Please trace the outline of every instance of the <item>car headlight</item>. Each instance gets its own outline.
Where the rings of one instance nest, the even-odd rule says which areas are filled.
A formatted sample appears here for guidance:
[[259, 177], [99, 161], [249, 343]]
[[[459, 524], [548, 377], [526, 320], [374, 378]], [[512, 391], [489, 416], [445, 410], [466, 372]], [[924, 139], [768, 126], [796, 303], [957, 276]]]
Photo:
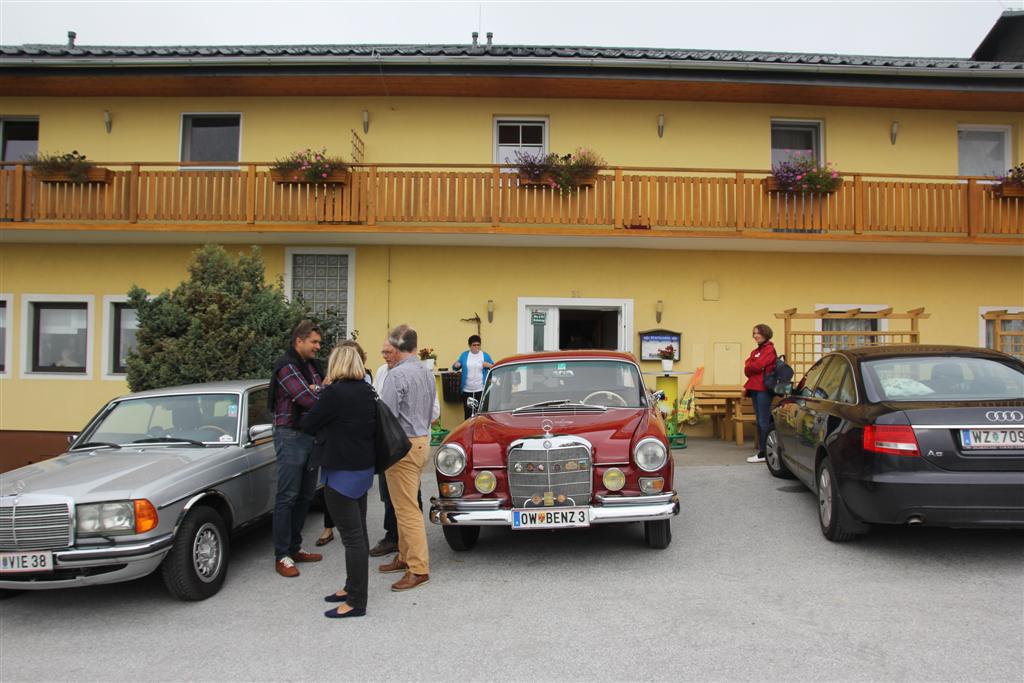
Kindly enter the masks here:
[[625, 486], [626, 478], [623, 472], [618, 468], [613, 467], [605, 471], [602, 480], [606, 489], [610, 491], [619, 491]]
[[492, 472], [484, 470], [478, 473], [475, 478], [475, 486], [478, 492], [485, 495], [493, 492], [496, 487], [496, 477]]
[[466, 465], [466, 455], [462, 448], [454, 444], [449, 444], [440, 448], [435, 456], [435, 461], [436, 469], [442, 474], [446, 476], [456, 476], [464, 470]]
[[655, 438], [645, 438], [640, 441], [634, 449], [634, 461], [640, 469], [650, 473], [663, 467], [667, 460], [667, 450], [662, 442]]
[[76, 527], [78, 536], [101, 535], [120, 533], [142, 533], [156, 527], [159, 521], [157, 512], [151, 501], [144, 499], [107, 502], [102, 503], [81, 505], [76, 506]]

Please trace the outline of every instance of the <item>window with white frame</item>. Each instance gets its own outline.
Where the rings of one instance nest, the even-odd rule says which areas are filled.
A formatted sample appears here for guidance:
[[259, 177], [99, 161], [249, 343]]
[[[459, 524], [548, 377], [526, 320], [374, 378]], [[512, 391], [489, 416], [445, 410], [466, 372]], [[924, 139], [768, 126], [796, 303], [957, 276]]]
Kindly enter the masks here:
[[137, 348], [137, 340], [138, 322], [136, 309], [126, 302], [112, 302], [111, 307], [111, 352], [110, 367], [113, 374], [123, 374], [127, 372], [126, 362], [128, 354]]
[[240, 144], [241, 116], [237, 114], [184, 114], [182, 118], [182, 137], [181, 160], [195, 162], [237, 162], [240, 158]]
[[516, 163], [516, 153], [521, 152], [533, 156], [547, 153], [547, 120], [542, 118], [510, 119], [495, 119], [495, 141], [494, 162], [500, 164], [511, 164]]
[[772, 120], [771, 125], [771, 163], [773, 167], [778, 163], [789, 159], [797, 155], [809, 155], [820, 163], [823, 161], [822, 124], [818, 121], [804, 121]]
[[0, 295], [0, 376], [4, 376], [8, 374], [9, 368], [9, 359], [8, 355], [11, 347], [10, 338], [11, 327], [10, 318], [10, 309], [8, 304], [10, 297], [6, 295]]
[[88, 305], [84, 302], [45, 302], [37, 301], [31, 303], [31, 368], [32, 372], [83, 374], [87, 373], [89, 321]]
[[[856, 332], [881, 332], [887, 330], [887, 321], [879, 318], [852, 318], [824, 318], [816, 320], [816, 328], [823, 332], [838, 332], [843, 334], [829, 335], [823, 335], [821, 353], [826, 353], [837, 350], [875, 344], [877, 336], [873, 335], [862, 336], [850, 334]], [[884, 305], [826, 304], [817, 304], [814, 309], [819, 310], [826, 307], [831, 313], [844, 313], [857, 310], [863, 313], [872, 313], [889, 308]]]
[[312, 250], [288, 249], [286, 267], [286, 293], [290, 299], [304, 302], [318, 317], [331, 319], [337, 322], [339, 339], [347, 338], [352, 328], [351, 314], [353, 302], [353, 285], [354, 267], [352, 249], [322, 249]]
[[[0, 159], [9, 162], [23, 161], [27, 157], [34, 157], [38, 151], [38, 137], [39, 123], [37, 118], [1, 118], [0, 123]], [[3, 168], [14, 168], [9, 165]]]
[[1010, 166], [1010, 128], [1005, 126], [960, 125], [958, 129], [958, 174], [969, 176], [999, 176], [1005, 173]]

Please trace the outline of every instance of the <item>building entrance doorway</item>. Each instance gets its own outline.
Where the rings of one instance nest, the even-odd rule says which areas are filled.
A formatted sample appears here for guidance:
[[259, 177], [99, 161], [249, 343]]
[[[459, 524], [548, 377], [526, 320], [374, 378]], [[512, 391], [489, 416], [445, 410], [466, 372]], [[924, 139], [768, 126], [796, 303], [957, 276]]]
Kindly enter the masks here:
[[518, 304], [518, 352], [588, 349], [599, 349], [632, 352], [633, 321], [633, 300], [619, 299], [547, 298], [520, 298]]

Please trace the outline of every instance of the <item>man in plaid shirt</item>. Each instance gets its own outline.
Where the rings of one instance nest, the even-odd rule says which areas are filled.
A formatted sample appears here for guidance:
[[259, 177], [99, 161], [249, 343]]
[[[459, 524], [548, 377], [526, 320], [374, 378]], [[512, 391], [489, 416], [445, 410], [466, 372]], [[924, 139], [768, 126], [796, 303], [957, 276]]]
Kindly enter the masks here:
[[292, 345], [275, 364], [270, 384], [268, 402], [274, 416], [274, 441], [277, 459], [277, 492], [273, 516], [273, 540], [275, 548], [275, 570], [283, 577], [295, 577], [300, 574], [295, 562], [315, 562], [323, 559], [321, 554], [307, 552], [301, 548], [301, 533], [316, 486], [316, 468], [308, 467], [314, 444], [313, 437], [298, 430], [300, 417], [316, 403], [322, 382], [323, 372], [316, 358], [322, 339], [321, 331], [312, 321], [304, 320], [297, 325], [291, 334]]

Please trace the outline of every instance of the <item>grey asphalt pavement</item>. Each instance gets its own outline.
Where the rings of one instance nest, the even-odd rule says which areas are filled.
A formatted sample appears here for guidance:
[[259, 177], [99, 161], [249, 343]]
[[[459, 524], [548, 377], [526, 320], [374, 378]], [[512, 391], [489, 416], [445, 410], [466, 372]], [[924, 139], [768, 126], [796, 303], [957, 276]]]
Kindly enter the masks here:
[[[229, 578], [221, 594], [201, 603], [180, 603], [168, 597], [157, 575], [128, 584], [22, 594], [0, 603], [0, 681], [100, 681], [519, 680], [1022, 681], [1024, 676], [1024, 537], [1019, 532], [884, 528], [848, 544], [830, 544], [818, 532], [814, 497], [797, 483], [772, 479], [763, 466], [743, 463], [748, 451], [716, 440], [691, 440], [691, 448], [675, 452], [683, 513], [673, 522], [673, 544], [664, 552], [646, 549], [639, 524], [555, 533], [485, 529], [476, 550], [458, 554], [449, 550], [438, 527], [430, 527], [431, 583], [410, 593], [392, 593], [388, 587], [399, 575], [371, 575], [369, 613], [362, 619], [326, 620], [323, 596], [343, 585], [341, 541], [327, 545], [324, 563], [301, 565], [302, 577], [287, 580], [274, 574], [268, 525], [235, 540]], [[382, 507], [370, 500], [371, 541], [380, 537]], [[312, 513], [306, 527], [310, 545], [319, 531], [319, 514]], [[431, 476], [424, 475], [424, 498], [437, 490]]]

